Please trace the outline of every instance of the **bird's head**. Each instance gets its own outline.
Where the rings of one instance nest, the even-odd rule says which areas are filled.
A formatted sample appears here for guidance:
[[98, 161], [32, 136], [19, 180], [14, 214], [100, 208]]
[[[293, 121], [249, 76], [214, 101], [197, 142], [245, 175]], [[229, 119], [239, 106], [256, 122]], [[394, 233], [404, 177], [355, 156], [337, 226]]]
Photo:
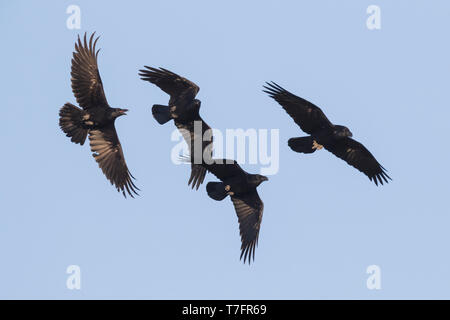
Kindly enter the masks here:
[[268, 181], [268, 177], [258, 174], [254, 174], [256, 175], [252, 175], [252, 180], [253, 180], [252, 182], [256, 185], [254, 186], [259, 186], [262, 182], [267, 181]]
[[117, 118], [121, 116], [126, 115], [126, 112], [128, 112], [128, 109], [114, 108], [113, 113], [112, 111], [112, 116], [113, 118]]
[[351, 132], [347, 127], [339, 125], [335, 125], [334, 134], [336, 136], [340, 138], [351, 137], [352, 137], [352, 133]]

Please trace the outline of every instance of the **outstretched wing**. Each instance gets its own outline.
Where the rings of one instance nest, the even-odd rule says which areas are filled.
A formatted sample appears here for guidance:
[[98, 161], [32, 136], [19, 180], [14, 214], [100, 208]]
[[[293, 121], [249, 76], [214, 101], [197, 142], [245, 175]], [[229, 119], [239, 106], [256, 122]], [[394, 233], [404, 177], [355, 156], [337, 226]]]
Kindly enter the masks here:
[[248, 258], [249, 265], [252, 259], [254, 260], [255, 250], [258, 243], [258, 239], [263, 213], [264, 205], [256, 190], [239, 196], [231, 196], [231, 199], [234, 205], [238, 218], [241, 240], [241, 252], [240, 259], [244, 258], [244, 264]]
[[227, 178], [234, 177], [245, 177], [246, 173], [235, 160], [225, 159], [213, 159], [213, 164], [203, 164], [204, 167], [222, 181], [226, 180]]
[[139, 190], [132, 181], [134, 178], [129, 171], [125, 160], [122, 148], [115, 129], [114, 124], [113, 124], [101, 129], [90, 130], [89, 137], [91, 149], [94, 157], [102, 171], [112, 184], [114, 184], [118, 191], [121, 191], [126, 198], [125, 189], [131, 197], [137, 194], [136, 190]]
[[348, 137], [342, 139], [334, 140], [333, 143], [324, 144], [325, 148], [336, 156], [342, 159], [369, 177], [369, 179], [374, 181], [376, 185], [381, 184], [382, 186], [384, 182], [388, 183], [388, 179], [392, 180], [386, 172], [386, 171], [364, 145]]
[[83, 44], [78, 35], [78, 40], [75, 44], [75, 52], [73, 53], [71, 73], [72, 90], [79, 105], [84, 109], [94, 108], [100, 105], [104, 107], [108, 105], [103, 88], [103, 86], [99, 72], [97, 62], [97, 57], [99, 50], [96, 51], [96, 44], [99, 38], [98, 36], [93, 43], [94, 33], [91, 36], [87, 44], [86, 34], [85, 32]]
[[187, 101], [194, 99], [200, 89], [196, 84], [183, 77], [168, 70], [163, 68], [159, 68], [159, 69], [147, 66], [143, 66], [147, 69], [138, 70], [142, 80], [148, 81], [154, 84], [158, 87], [165, 92], [170, 95], [170, 100], [169, 104], [171, 104], [175, 101], [181, 99]]
[[[198, 190], [199, 186], [203, 183], [207, 169], [202, 165], [204, 162], [204, 157], [212, 158], [212, 146], [213, 148], [212, 130], [207, 123], [203, 121], [200, 116], [198, 120], [185, 123], [180, 123], [175, 120], [175, 124], [183, 136], [190, 150], [191, 175], [187, 184]], [[203, 139], [206, 137], [205, 133], [211, 137], [211, 139]]]
[[274, 82], [268, 83], [267, 81], [267, 86], [263, 86], [265, 90], [262, 90], [270, 95], [269, 96], [276, 100], [293, 119], [298, 126], [305, 132], [309, 134], [312, 134], [323, 129], [332, 127], [332, 123], [328, 119], [320, 108], [308, 101], [289, 92]]

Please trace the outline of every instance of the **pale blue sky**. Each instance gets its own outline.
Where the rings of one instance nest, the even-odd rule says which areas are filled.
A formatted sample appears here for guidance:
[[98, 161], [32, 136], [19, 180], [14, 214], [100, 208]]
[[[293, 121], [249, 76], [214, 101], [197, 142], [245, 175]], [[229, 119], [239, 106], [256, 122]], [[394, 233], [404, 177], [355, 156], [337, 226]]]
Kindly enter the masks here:
[[[450, 45], [448, 40], [450, 5], [448, 1], [158, 1], [128, 1], [119, 3], [107, 1], [0, 1], [2, 123], [0, 127], [2, 182], [0, 186], [0, 298], [147, 298], [151, 299], [230, 298], [278, 299], [321, 298], [450, 298], [450, 217], [448, 208], [449, 172], [449, 127]], [[208, 198], [203, 185], [197, 193], [187, 188], [188, 166], [174, 166], [170, 160], [172, 125], [159, 126], [151, 116], [150, 105], [167, 102], [166, 94], [139, 79], [136, 72], [144, 65], [163, 66], [195, 81], [201, 87], [198, 98], [202, 100], [202, 116], [214, 128], [253, 128], [280, 129], [280, 171], [258, 189], [266, 205], [255, 263], [249, 266], [239, 261], [240, 241], [236, 216], [231, 201], [217, 202]], [[70, 88], [70, 60], [77, 34], [87, 31], [101, 34], [99, 64], [107, 97], [111, 106], [130, 108], [129, 116], [118, 119], [117, 128], [129, 167], [142, 191], [137, 199], [124, 199], [105, 179], [86, 146], [73, 145], [58, 128], [58, 109], [66, 102], [76, 103]], [[261, 91], [264, 82], [272, 80], [322, 107], [332, 122], [349, 126], [355, 138], [365, 144], [395, 179], [389, 185], [377, 188], [365, 176], [325, 151], [305, 156], [290, 151], [286, 140], [303, 134], [279, 105]], [[371, 291], [366, 288], [366, 267], [373, 264], [381, 266], [382, 290]], [[66, 289], [66, 267], [73, 264], [81, 266], [82, 286], [80, 291]], [[366, 27], [366, 8], [372, 3], [381, 7], [381, 30], [369, 31]], [[66, 9], [71, 3], [81, 6], [81, 30], [66, 29]], [[246, 170], [257, 173], [259, 166], [245, 165]], [[205, 181], [216, 180], [209, 174]]]

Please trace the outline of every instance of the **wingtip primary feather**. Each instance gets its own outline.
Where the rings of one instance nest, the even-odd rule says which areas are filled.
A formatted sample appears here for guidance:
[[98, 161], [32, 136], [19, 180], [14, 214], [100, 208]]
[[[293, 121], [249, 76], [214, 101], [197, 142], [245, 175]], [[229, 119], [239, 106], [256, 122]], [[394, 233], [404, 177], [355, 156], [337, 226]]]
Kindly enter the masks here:
[[256, 244], [256, 243], [257, 242], [253, 241], [245, 245], [243, 244], [242, 243], [241, 250], [240, 259], [241, 261], [243, 257], [243, 262], [244, 264], [248, 263], [248, 265], [251, 265], [252, 259], [254, 263], [255, 258]]

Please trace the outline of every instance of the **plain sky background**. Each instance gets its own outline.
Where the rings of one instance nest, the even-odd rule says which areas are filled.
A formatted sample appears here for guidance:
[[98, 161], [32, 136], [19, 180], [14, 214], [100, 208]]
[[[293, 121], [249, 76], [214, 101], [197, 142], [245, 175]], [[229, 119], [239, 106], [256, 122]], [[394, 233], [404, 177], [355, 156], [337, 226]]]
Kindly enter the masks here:
[[[50, 298], [247, 299], [360, 298], [365, 299], [418, 298], [450, 298], [449, 131], [450, 41], [450, 2], [446, 1], [139, 1], [0, 1], [1, 64], [0, 81], [2, 106], [0, 212], [0, 298]], [[204, 185], [196, 192], [187, 187], [189, 166], [176, 166], [170, 162], [172, 123], [160, 127], [151, 116], [151, 104], [168, 102], [168, 95], [136, 76], [142, 65], [161, 66], [185, 76], [200, 86], [201, 114], [213, 128], [249, 128], [280, 129], [280, 171], [258, 188], [265, 207], [255, 264], [248, 266], [239, 261], [240, 243], [237, 219], [231, 201], [217, 202], [207, 197]], [[66, 102], [76, 103], [70, 87], [70, 62], [76, 36], [86, 31], [99, 33], [99, 66], [109, 104], [131, 110], [116, 123], [129, 167], [142, 191], [137, 199], [125, 199], [110, 185], [95, 162], [87, 145], [74, 145], [58, 128], [58, 109]], [[287, 145], [288, 138], [304, 135], [278, 104], [261, 91], [264, 82], [272, 80], [321, 107], [333, 123], [348, 125], [357, 140], [365, 144], [395, 179], [390, 184], [377, 188], [367, 177], [324, 150], [307, 156], [292, 152]], [[66, 289], [66, 268], [70, 265], [81, 266], [81, 291]], [[375, 264], [381, 267], [381, 290], [366, 289], [366, 267]], [[373, 3], [381, 7], [381, 30], [366, 29], [367, 7]], [[73, 3], [81, 7], [81, 30], [68, 30], [66, 8]], [[243, 165], [249, 172], [258, 172], [259, 165]], [[209, 174], [204, 182], [216, 180]]]

